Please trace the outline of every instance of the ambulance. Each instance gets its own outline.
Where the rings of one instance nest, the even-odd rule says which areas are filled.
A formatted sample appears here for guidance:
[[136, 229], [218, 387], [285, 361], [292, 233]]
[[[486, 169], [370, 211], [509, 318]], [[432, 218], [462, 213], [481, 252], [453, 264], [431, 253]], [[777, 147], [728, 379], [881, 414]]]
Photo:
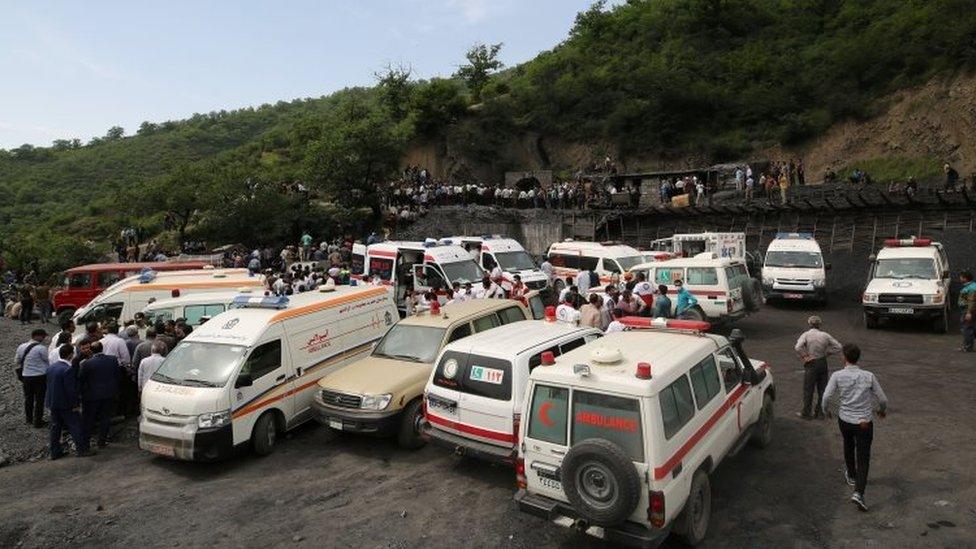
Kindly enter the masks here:
[[[725, 460], [737, 454], [749, 442], [762, 449], [771, 444], [775, 389], [768, 365], [745, 355], [742, 332], [735, 330], [727, 337], [706, 333], [710, 326], [705, 322], [625, 317], [630, 331], [613, 333], [546, 362], [531, 372], [522, 409], [516, 465], [518, 491], [515, 498], [521, 511], [581, 533], [603, 539], [612, 546], [631, 545], [653, 548], [673, 533], [689, 546], [706, 540], [711, 516], [719, 501], [713, 501], [710, 484]], [[737, 474], [768, 475], [764, 469], [744, 467]], [[742, 511], [734, 507], [726, 510], [734, 515]]]
[[564, 279], [568, 276], [576, 277], [581, 270], [593, 270], [600, 278], [600, 282], [604, 285], [610, 282], [612, 274], [616, 273], [622, 277], [637, 265], [645, 261], [640, 251], [632, 247], [615, 242], [596, 242], [576, 241], [570, 240], [552, 244], [547, 253], [548, 260], [553, 267], [553, 291], [558, 295], [565, 286]]
[[881, 321], [889, 319], [907, 318], [930, 324], [937, 333], [945, 333], [949, 327], [950, 304], [949, 293], [951, 280], [947, 253], [942, 245], [927, 238], [912, 238], [906, 239], [890, 239], [885, 241], [883, 247], [871, 260], [870, 280], [865, 288], [862, 298], [864, 321], [867, 328], [876, 329]]
[[229, 309], [234, 299], [243, 294], [263, 295], [263, 289], [246, 287], [236, 290], [196, 293], [182, 296], [177, 298], [157, 300], [145, 307], [142, 311], [146, 316], [147, 324], [151, 326], [160, 321], [164, 322], [170, 320], [185, 319], [187, 324], [194, 328], [202, 323], [202, 319], [211, 318]]
[[825, 263], [821, 248], [811, 233], [777, 233], [776, 238], [768, 245], [762, 270], [762, 281], [764, 296], [767, 301], [776, 299], [781, 300], [814, 301], [824, 305], [827, 301], [827, 282], [826, 271], [830, 269], [830, 264]]
[[227, 291], [233, 289], [247, 288], [260, 289], [264, 284], [264, 275], [252, 275], [245, 269], [214, 269], [208, 270], [161, 272], [146, 270], [139, 274], [122, 280], [111, 286], [85, 306], [77, 310], [73, 317], [74, 322], [80, 326], [92, 322], [103, 322], [110, 319], [121, 321], [132, 319], [136, 312], [142, 311], [150, 303], [158, 300], [175, 298], [199, 293]]
[[249, 445], [257, 455], [271, 454], [281, 434], [314, 417], [311, 405], [319, 380], [369, 354], [371, 348], [398, 319], [389, 289], [381, 287], [340, 287], [327, 291], [308, 292], [288, 297], [243, 295], [235, 299], [232, 308], [199, 327], [173, 349], [143, 388], [139, 447], [160, 456], [185, 460], [215, 460], [231, 456], [236, 448]]
[[714, 252], [720, 257], [744, 259], [746, 252], [745, 248], [746, 240], [745, 234], [740, 232], [704, 232], [702, 233], [688, 233], [676, 234], [668, 238], [654, 240], [651, 244], [651, 249], [671, 253], [677, 257], [691, 257], [706, 252]]
[[459, 245], [469, 252], [472, 257], [487, 273], [491, 273], [496, 266], [501, 268], [503, 280], [502, 285], [505, 290], [510, 290], [514, 280], [514, 275], [519, 275], [524, 285], [530, 290], [541, 290], [547, 287], [548, 279], [521, 244], [517, 240], [497, 235], [489, 235], [480, 237], [462, 236], [456, 236], [439, 239], [438, 243], [448, 245]]
[[423, 242], [389, 241], [366, 246], [366, 252], [364, 274], [379, 278], [383, 283], [394, 287], [396, 303], [401, 310], [405, 309], [404, 300], [405, 291], [409, 288], [421, 292], [436, 289], [443, 305], [448, 299], [449, 291], [454, 282], [478, 284], [482, 280], [486, 273], [471, 257], [469, 253], [458, 245], [438, 245], [436, 241], [430, 240]]

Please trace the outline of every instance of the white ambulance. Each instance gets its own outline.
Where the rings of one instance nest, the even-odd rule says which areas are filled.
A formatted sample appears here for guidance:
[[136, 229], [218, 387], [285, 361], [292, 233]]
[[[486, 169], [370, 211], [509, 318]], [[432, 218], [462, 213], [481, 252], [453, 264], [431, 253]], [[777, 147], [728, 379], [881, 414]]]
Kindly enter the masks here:
[[691, 546], [703, 541], [707, 534], [712, 507], [710, 480], [724, 459], [736, 454], [750, 440], [761, 448], [771, 443], [774, 394], [772, 375], [764, 363], [749, 359], [743, 350], [741, 333], [734, 329], [730, 338], [704, 333], [709, 324], [691, 321], [634, 318], [624, 321], [634, 328], [648, 328], [608, 334], [599, 340], [556, 358], [553, 364], [532, 370], [523, 407], [516, 472], [519, 489], [515, 499], [522, 511], [616, 544], [655, 546], [673, 532]]
[[249, 443], [258, 456], [271, 453], [279, 435], [313, 417], [311, 404], [320, 379], [369, 354], [371, 349], [398, 317], [388, 288], [343, 286], [331, 291], [308, 292], [289, 297], [243, 295], [234, 301], [234, 308], [211, 319], [178, 344], [143, 388], [140, 427], [140, 447], [158, 455], [187, 460], [216, 460], [231, 455], [236, 447]]
[[567, 323], [533, 320], [509, 324], [450, 343], [439, 355], [425, 389], [425, 423], [422, 429], [425, 437], [459, 455], [469, 455], [486, 460], [514, 463], [524, 393], [530, 372], [541, 364], [601, 337], [603, 332], [593, 328], [573, 326]]
[[883, 319], [909, 318], [931, 324], [938, 333], [948, 332], [950, 310], [949, 289], [951, 281], [948, 258], [942, 245], [927, 238], [887, 239], [882, 249], [872, 259], [870, 279], [863, 293], [864, 322], [867, 328], [874, 329]]
[[632, 247], [614, 242], [591, 242], [568, 240], [563, 242], [551, 244], [546, 256], [553, 267], [553, 290], [557, 295], [565, 286], [564, 279], [568, 276], [575, 277], [582, 270], [593, 270], [600, 278], [601, 286], [610, 283], [612, 273], [620, 274], [621, 278], [635, 266], [646, 261], [640, 252]]
[[211, 318], [229, 309], [234, 299], [243, 294], [250, 294], [259, 295], [263, 294], [263, 288], [256, 288], [242, 287], [237, 290], [197, 293], [170, 299], [157, 300], [145, 307], [142, 312], [146, 315], [147, 324], [151, 326], [158, 321], [165, 321], [183, 318], [192, 328], [200, 325], [203, 318]]
[[706, 252], [715, 252], [719, 257], [745, 259], [746, 251], [746, 240], [745, 233], [737, 232], [705, 232], [701, 233], [686, 233], [676, 234], [668, 238], [654, 240], [651, 244], [651, 249], [671, 253], [678, 257], [691, 257]]
[[772, 299], [793, 300], [809, 300], [825, 304], [827, 300], [827, 287], [826, 270], [830, 270], [830, 265], [825, 263], [819, 245], [811, 233], [777, 233], [776, 238], [768, 245], [762, 270], [762, 280], [764, 296], [767, 301]]
[[138, 275], [128, 277], [111, 286], [85, 306], [74, 312], [73, 320], [79, 327], [89, 322], [101, 322], [111, 319], [122, 321], [132, 319], [136, 312], [142, 311], [151, 302], [207, 292], [218, 292], [247, 287], [258, 289], [264, 286], [264, 275], [252, 275], [245, 269], [208, 269], [188, 271], [169, 271], [159, 272], [147, 270]]
[[404, 296], [407, 288], [425, 292], [432, 289], [436, 289], [442, 303], [446, 303], [453, 282], [479, 284], [486, 273], [471, 257], [469, 253], [459, 246], [453, 245], [439, 245], [433, 240], [425, 242], [388, 241], [367, 246], [364, 274], [379, 278], [383, 283], [394, 287], [397, 306], [402, 310], [404, 306]]
[[517, 240], [497, 235], [489, 235], [480, 237], [462, 236], [456, 236], [439, 239], [438, 243], [449, 245], [459, 245], [469, 252], [474, 260], [489, 274], [497, 267], [501, 268], [503, 280], [502, 285], [507, 291], [511, 289], [514, 275], [519, 275], [524, 285], [530, 290], [542, 290], [548, 286], [548, 278], [524, 248]]

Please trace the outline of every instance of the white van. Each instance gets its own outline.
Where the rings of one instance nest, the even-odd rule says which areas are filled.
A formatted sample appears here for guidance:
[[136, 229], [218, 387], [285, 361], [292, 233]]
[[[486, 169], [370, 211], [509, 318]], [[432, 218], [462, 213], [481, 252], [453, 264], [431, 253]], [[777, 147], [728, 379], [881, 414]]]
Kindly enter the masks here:
[[553, 291], [558, 295], [565, 286], [564, 279], [568, 276], [575, 277], [582, 270], [592, 269], [599, 275], [601, 285], [609, 284], [612, 274], [617, 273], [622, 277], [634, 267], [646, 261], [640, 252], [632, 247], [613, 242], [589, 242], [568, 240], [560, 243], [553, 243], [547, 253], [548, 260], [553, 267]]
[[810, 300], [825, 304], [827, 300], [826, 272], [831, 266], [824, 263], [820, 246], [811, 233], [778, 233], [767, 249], [762, 270], [762, 285], [765, 299], [802, 300]]
[[262, 295], [263, 291], [259, 288], [253, 289], [245, 287], [234, 291], [224, 291], [196, 293], [175, 298], [158, 300], [146, 306], [142, 311], [146, 316], [147, 325], [153, 326], [157, 321], [177, 320], [181, 318], [186, 319], [187, 324], [194, 328], [201, 324], [201, 318], [211, 318], [229, 309], [234, 299], [243, 294]]
[[469, 455], [491, 461], [514, 463], [516, 445], [525, 387], [531, 370], [543, 363], [601, 337], [603, 332], [594, 328], [578, 327], [563, 323], [534, 320], [512, 323], [453, 342], [444, 348], [438, 359], [425, 388], [425, 421], [422, 433], [433, 442], [450, 449], [459, 455]]
[[870, 329], [878, 328], [878, 323], [886, 319], [907, 318], [931, 324], [936, 332], [941, 333], [948, 331], [950, 310], [949, 290], [951, 281], [948, 258], [943, 245], [928, 238], [886, 239], [883, 247], [872, 259], [870, 279], [864, 291], [862, 298], [865, 326]]
[[524, 248], [517, 240], [499, 235], [487, 235], [478, 237], [464, 236], [456, 236], [439, 239], [438, 243], [448, 245], [459, 245], [469, 252], [473, 258], [487, 273], [491, 273], [496, 266], [501, 268], [503, 275], [502, 287], [506, 290], [510, 290], [514, 280], [514, 275], [519, 275], [524, 285], [530, 290], [542, 290], [548, 286], [548, 278]]
[[244, 269], [214, 269], [208, 270], [159, 272], [149, 271], [124, 279], [113, 285], [86, 305], [75, 312], [73, 319], [76, 324], [81, 326], [89, 322], [101, 322], [111, 319], [122, 321], [133, 318], [136, 312], [142, 311], [151, 302], [207, 292], [218, 292], [247, 287], [259, 290], [264, 284], [264, 277], [260, 275], [252, 276]]
[[408, 286], [416, 291], [437, 290], [442, 305], [448, 300], [449, 291], [454, 282], [478, 284], [487, 273], [471, 258], [469, 253], [459, 246], [451, 245], [439, 245], [434, 241], [416, 242], [387, 241], [367, 246], [366, 253], [364, 275], [378, 278], [383, 284], [394, 286], [397, 306], [403, 310], [405, 292]]
[[311, 404], [320, 379], [367, 355], [374, 344], [398, 318], [389, 289], [374, 287], [340, 287], [332, 291], [308, 292], [289, 297], [243, 295], [234, 301], [234, 307], [203, 324], [177, 345], [143, 388], [140, 427], [140, 447], [158, 455], [187, 460], [214, 460], [232, 455], [234, 448], [249, 442], [258, 456], [272, 452], [279, 434], [313, 418]]
[[643, 272], [652, 286], [666, 285], [671, 302], [671, 314], [675, 313], [677, 305], [675, 281], [681, 280], [685, 288], [696, 298], [700, 311], [691, 310], [683, 314], [684, 318], [720, 323], [739, 319], [758, 309], [761, 297], [758, 285], [750, 278], [744, 261], [740, 259], [723, 258], [712, 252], [704, 252], [694, 257], [673, 259], [642, 264], [633, 268], [632, 273]]
[[651, 249], [671, 253], [679, 257], [691, 257], [706, 252], [714, 252], [720, 257], [744, 259], [746, 240], [745, 233], [739, 232], [704, 232], [702, 233], [689, 233], [675, 234], [668, 238], [654, 240], [651, 244]]

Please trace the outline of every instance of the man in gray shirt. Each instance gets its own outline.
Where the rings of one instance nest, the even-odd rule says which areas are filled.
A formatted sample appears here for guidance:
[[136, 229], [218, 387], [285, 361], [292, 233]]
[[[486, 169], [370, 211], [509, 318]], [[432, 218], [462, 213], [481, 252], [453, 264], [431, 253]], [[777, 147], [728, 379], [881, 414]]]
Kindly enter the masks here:
[[[810, 329], [802, 334], [796, 342], [795, 351], [804, 364], [803, 407], [796, 415], [804, 419], [811, 419], [811, 411], [819, 418], [823, 417], [821, 413], [821, 403], [828, 380], [829, 374], [827, 360], [828, 355], [841, 352], [841, 344], [829, 334], [821, 330], [823, 319], [815, 315], [808, 318]], [[815, 388], [818, 395], [818, 401], [813, 404], [813, 395]]]
[[845, 476], [848, 484], [854, 486], [854, 492], [851, 499], [861, 511], [868, 511], [864, 498], [870, 462], [870, 454], [873, 437], [873, 422], [876, 407], [879, 418], [884, 418], [886, 414], [887, 398], [875, 376], [870, 372], [861, 369], [857, 366], [861, 353], [858, 346], [851, 344], [844, 344], [845, 368], [831, 375], [822, 399], [822, 410], [829, 415], [828, 404], [835, 392], [839, 395], [838, 421], [844, 444]]

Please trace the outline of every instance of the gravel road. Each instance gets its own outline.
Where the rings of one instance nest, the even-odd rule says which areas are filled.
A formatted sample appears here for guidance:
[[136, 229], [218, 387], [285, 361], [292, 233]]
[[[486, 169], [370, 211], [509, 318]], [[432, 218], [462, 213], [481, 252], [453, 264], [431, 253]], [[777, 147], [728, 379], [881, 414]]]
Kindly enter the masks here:
[[[48, 547], [61, 544], [151, 546], [260, 546], [277, 545], [347, 547], [597, 547], [601, 544], [517, 511], [513, 503], [514, 481], [512, 471], [468, 459], [458, 459], [432, 446], [413, 452], [399, 450], [393, 441], [343, 435], [335, 439], [326, 430], [310, 424], [291, 434], [274, 455], [261, 459], [247, 453], [225, 463], [201, 464], [168, 461], [139, 451], [128, 436], [92, 458], [14, 464], [0, 469], [0, 547]], [[976, 452], [976, 382], [976, 357], [956, 352], [957, 334], [939, 336], [904, 325], [868, 332], [861, 325], [860, 308], [840, 298], [823, 311], [827, 330], [843, 341], [859, 342], [864, 351], [864, 366], [876, 372], [891, 400], [891, 414], [876, 427], [867, 514], [854, 511], [841, 471], [841, 441], [835, 423], [794, 419], [803, 375], [791, 350], [809, 312], [800, 307], [768, 307], [738, 324], [749, 337], [746, 347], [751, 356], [771, 362], [779, 393], [773, 445], [764, 451], [747, 449], [722, 464], [713, 477], [713, 515], [706, 547], [827, 547], [875, 545], [879, 547], [963, 547], [976, 545], [976, 470], [970, 464]], [[28, 331], [0, 319], [0, 355], [3, 363], [0, 411], [0, 451], [19, 461], [43, 457], [43, 433], [23, 425], [19, 388], [14, 386], [9, 356]]]

